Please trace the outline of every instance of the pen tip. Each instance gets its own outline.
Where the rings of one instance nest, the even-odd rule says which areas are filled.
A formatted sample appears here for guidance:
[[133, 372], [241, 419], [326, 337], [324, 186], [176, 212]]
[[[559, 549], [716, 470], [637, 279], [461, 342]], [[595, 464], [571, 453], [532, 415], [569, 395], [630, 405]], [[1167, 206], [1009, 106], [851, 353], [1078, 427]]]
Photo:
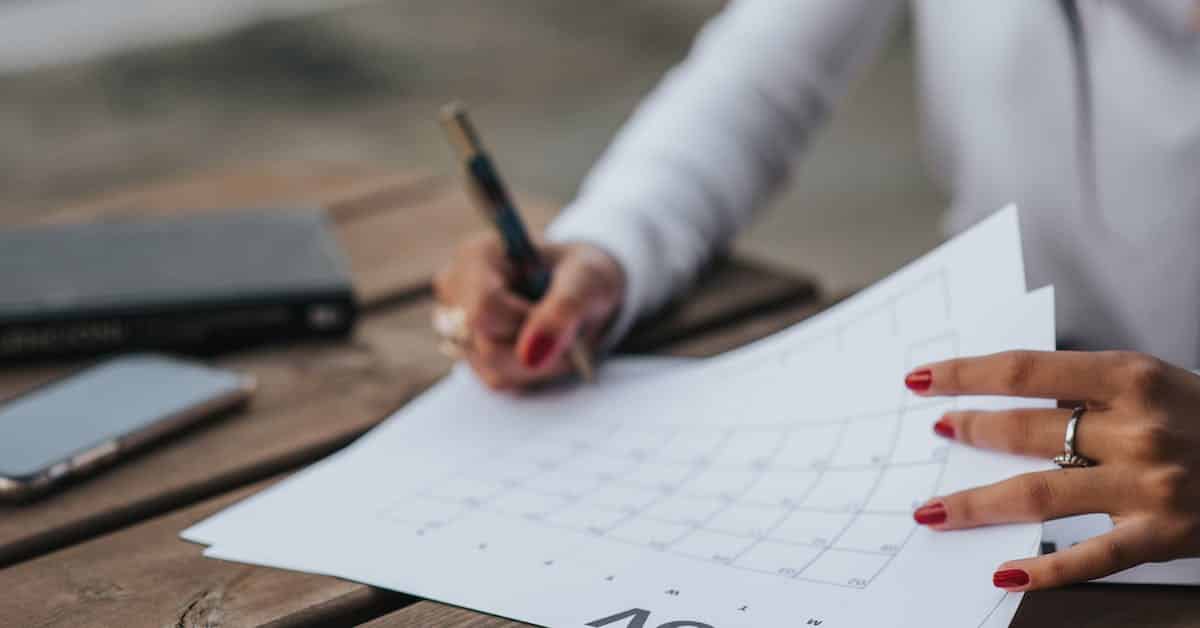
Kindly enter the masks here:
[[454, 120], [466, 115], [467, 109], [466, 105], [462, 101], [456, 100], [444, 105], [441, 109], [440, 116], [443, 121], [449, 121]]
[[443, 106], [440, 115], [440, 121], [450, 141], [463, 159], [469, 159], [483, 151], [482, 143], [468, 115], [466, 106], [460, 101], [453, 101]]
[[574, 366], [576, 371], [584, 381], [589, 383], [595, 381], [595, 372], [592, 353], [582, 344], [576, 344], [571, 347], [569, 354], [570, 360]]

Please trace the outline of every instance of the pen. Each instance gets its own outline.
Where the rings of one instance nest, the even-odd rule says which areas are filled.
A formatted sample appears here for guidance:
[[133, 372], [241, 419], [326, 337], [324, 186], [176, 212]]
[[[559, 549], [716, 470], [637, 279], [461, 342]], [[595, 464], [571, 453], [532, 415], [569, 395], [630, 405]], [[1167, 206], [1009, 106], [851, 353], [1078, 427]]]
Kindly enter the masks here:
[[[514, 289], [525, 297], [535, 302], [544, 296], [550, 285], [551, 274], [531, 240], [516, 208], [468, 116], [465, 104], [453, 102], [442, 108], [440, 120], [450, 142], [459, 155], [467, 175], [467, 187], [471, 197], [489, 222], [496, 227], [504, 243], [507, 256], [516, 268], [517, 274]], [[577, 371], [587, 382], [593, 378], [592, 356], [584, 343], [576, 342], [569, 350], [569, 358]]]

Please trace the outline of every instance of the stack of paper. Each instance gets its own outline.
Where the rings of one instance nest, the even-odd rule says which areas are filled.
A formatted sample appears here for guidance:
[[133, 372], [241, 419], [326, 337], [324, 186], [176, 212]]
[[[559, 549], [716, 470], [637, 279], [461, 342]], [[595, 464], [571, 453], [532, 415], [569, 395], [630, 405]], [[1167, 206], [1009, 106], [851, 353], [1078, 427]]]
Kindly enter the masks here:
[[1049, 466], [1044, 462], [952, 446], [932, 434], [932, 422], [953, 407], [999, 408], [1053, 403], [1003, 398], [922, 399], [909, 394], [902, 384], [905, 372], [926, 361], [1019, 348], [1054, 349], [1052, 290], [1026, 294], [1016, 213], [1011, 207], [816, 319], [728, 354], [679, 368], [669, 361], [618, 359], [606, 365], [598, 384], [518, 397], [489, 393], [461, 368], [349, 448], [184, 532], [184, 538], [207, 545], [207, 556], [333, 575], [542, 625], [575, 627], [928, 626], [1006, 626], [1020, 598], [993, 588], [989, 576], [1000, 562], [1035, 553], [1042, 536], [1039, 525], [1003, 526], [936, 534], [913, 523], [911, 510], [930, 497]]

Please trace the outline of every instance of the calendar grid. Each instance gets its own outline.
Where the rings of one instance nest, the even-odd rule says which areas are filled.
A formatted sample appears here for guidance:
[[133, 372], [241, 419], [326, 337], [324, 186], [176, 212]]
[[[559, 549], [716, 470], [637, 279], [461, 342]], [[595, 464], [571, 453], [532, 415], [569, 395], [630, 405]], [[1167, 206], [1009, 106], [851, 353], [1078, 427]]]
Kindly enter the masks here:
[[[466, 517], [482, 512], [719, 565], [784, 578], [858, 589], [867, 588], [905, 547], [917, 529], [910, 509], [942, 488], [947, 446], [929, 431], [933, 416], [949, 407], [946, 402], [901, 395], [895, 408], [836, 417], [731, 426], [606, 423], [565, 435], [553, 429], [490, 464], [473, 466], [386, 507], [379, 516], [425, 535], [441, 530]], [[890, 337], [905, 333], [904, 300], [918, 297], [943, 301], [934, 305], [949, 316], [952, 311], [946, 271], [935, 272], [830, 332], [839, 347], [845, 346], [851, 327], [883, 326]], [[950, 332], [910, 343], [905, 359], [907, 365], [959, 355], [958, 338]], [[801, 348], [793, 347], [769, 360], [746, 367], [771, 366]]]
[[[709, 524], [718, 516], [729, 509], [734, 502], [731, 500], [722, 496], [722, 498], [725, 502], [724, 506], [712, 512], [709, 516], [678, 538], [672, 541], [671, 545], [681, 542], [698, 529], [702, 529]], [[755, 470], [755, 474], [746, 489], [752, 488], [761, 478], [765, 472], [764, 468], [760, 466]], [[772, 451], [765, 459], [768, 460], [773, 460], [784, 447], [784, 441], [781, 440]], [[729, 435], [727, 433], [725, 442], [728, 442]]]
[[[817, 480], [810, 485], [804, 493], [803, 497], [794, 504], [789, 506], [787, 512], [776, 519], [767, 531], [766, 537], [769, 538], [778, 528], [781, 525], [797, 512], [800, 512], [800, 506], [804, 501], [816, 488], [819, 484], [820, 476], [818, 476]], [[843, 423], [840, 427], [839, 431], [835, 439], [834, 448], [840, 448], [847, 430], [847, 424]], [[743, 549], [738, 556], [740, 558], [761, 544], [764, 538], [756, 538], [754, 542]]]
[[[649, 508], [649, 504], [640, 508], [632, 509], [627, 513], [625, 518], [611, 525], [613, 529], [619, 528], [623, 524], [639, 516]], [[685, 482], [692, 479], [701, 472], [701, 465], [696, 465], [686, 477]], [[728, 435], [727, 433], [718, 446], [718, 450], [728, 442]], [[660, 546], [655, 549], [663, 549]]]

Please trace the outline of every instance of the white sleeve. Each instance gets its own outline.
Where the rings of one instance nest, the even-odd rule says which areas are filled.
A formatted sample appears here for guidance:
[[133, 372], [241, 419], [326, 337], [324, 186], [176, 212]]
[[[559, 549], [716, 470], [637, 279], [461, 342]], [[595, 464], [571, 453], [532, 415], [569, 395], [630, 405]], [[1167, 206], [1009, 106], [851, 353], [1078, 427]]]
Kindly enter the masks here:
[[637, 317], [658, 308], [688, 285], [707, 258], [731, 240], [790, 172], [792, 163], [814, 129], [824, 120], [853, 73], [880, 46], [899, 0], [735, 0], [703, 28], [687, 56], [644, 100], [584, 181], [576, 198], [549, 228], [548, 237], [555, 241], [587, 241], [608, 250], [624, 268], [627, 294], [605, 342], [609, 347], [622, 337]]

